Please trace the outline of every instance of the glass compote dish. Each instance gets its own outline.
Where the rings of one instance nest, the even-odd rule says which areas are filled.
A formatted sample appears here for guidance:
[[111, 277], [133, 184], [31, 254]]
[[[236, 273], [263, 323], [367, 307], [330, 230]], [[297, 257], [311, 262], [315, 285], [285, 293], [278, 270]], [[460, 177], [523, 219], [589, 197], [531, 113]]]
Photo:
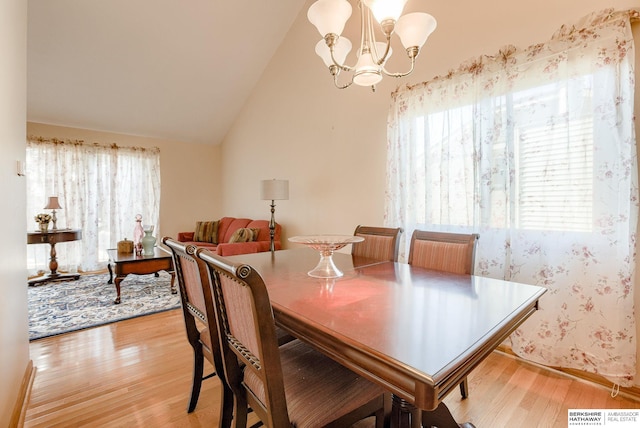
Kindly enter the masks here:
[[289, 241], [294, 243], [303, 244], [320, 252], [320, 260], [314, 269], [308, 272], [308, 275], [317, 278], [336, 278], [344, 275], [335, 265], [332, 258], [334, 252], [349, 244], [360, 242], [364, 240], [363, 237], [348, 235], [311, 235], [307, 236], [296, 236], [289, 238]]

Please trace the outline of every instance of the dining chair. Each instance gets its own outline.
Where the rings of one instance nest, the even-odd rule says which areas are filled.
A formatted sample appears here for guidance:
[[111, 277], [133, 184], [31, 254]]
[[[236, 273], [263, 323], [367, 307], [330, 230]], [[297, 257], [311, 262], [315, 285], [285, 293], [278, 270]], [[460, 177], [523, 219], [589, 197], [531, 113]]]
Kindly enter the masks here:
[[[463, 234], [415, 230], [411, 238], [408, 264], [429, 269], [460, 274], [472, 275], [474, 271], [476, 245], [479, 234]], [[468, 397], [468, 383], [466, 377], [460, 384], [460, 391], [463, 399]]]
[[354, 236], [364, 237], [364, 241], [352, 244], [352, 255], [377, 260], [394, 261], [398, 260], [399, 239], [402, 232], [402, 228], [375, 227], [358, 225], [354, 232]]
[[[188, 340], [193, 349], [194, 362], [191, 394], [187, 410], [188, 414], [193, 412], [197, 404], [201, 388], [202, 381], [217, 375], [221, 383], [221, 403], [219, 423], [219, 427], [230, 427], [233, 416], [233, 395], [224, 379], [223, 363], [216, 324], [216, 319], [211, 292], [210, 279], [206, 265], [196, 257], [197, 246], [182, 243], [169, 237], [163, 237], [162, 242], [171, 249], [176, 276], [179, 284], [181, 303]], [[296, 339], [278, 327], [276, 333], [278, 344], [283, 344]], [[214, 372], [203, 377], [205, 357], [214, 367]]]
[[[216, 320], [215, 313], [212, 302], [211, 290], [207, 268], [197, 262], [195, 254], [198, 247], [191, 244], [184, 244], [165, 236], [162, 241], [172, 252], [174, 267], [179, 286], [179, 291], [188, 341], [193, 349], [194, 360], [191, 393], [187, 409], [188, 413], [193, 412], [197, 404], [201, 388], [202, 381], [217, 374], [221, 382], [221, 405], [219, 423], [219, 427], [231, 427], [233, 407], [233, 396], [224, 379], [222, 357], [219, 348], [218, 332], [216, 327], [210, 327]], [[204, 357], [214, 366], [214, 372], [204, 377]]]
[[197, 256], [208, 265], [213, 290], [225, 378], [234, 394], [234, 409], [235, 427], [246, 427], [246, 410], [249, 405], [265, 426], [272, 428], [293, 427], [301, 428], [320, 427], [347, 427], [370, 417], [375, 417], [376, 428], [382, 428], [384, 421], [384, 389], [363, 378], [297, 339], [278, 347], [276, 336], [274, 315], [265, 284], [258, 272], [249, 265], [233, 263], [214, 254], [204, 248], [198, 250]]

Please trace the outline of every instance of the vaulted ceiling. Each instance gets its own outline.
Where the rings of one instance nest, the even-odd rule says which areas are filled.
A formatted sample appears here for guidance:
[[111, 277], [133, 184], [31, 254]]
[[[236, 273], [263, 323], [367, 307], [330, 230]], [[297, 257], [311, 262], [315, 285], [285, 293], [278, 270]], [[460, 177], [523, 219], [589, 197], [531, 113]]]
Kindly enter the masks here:
[[27, 119], [34, 122], [190, 142], [219, 144], [305, 3], [300, 0], [257, 1], [253, 0], [114, 0], [102, 1], [80, 0], [28, 0], [28, 74]]

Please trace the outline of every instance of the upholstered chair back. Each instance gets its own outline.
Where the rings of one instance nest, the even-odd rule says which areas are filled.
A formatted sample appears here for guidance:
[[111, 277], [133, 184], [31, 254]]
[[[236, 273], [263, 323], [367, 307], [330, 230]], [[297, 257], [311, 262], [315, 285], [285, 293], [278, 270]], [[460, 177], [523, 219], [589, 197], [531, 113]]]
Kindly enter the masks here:
[[451, 233], [431, 232], [416, 230], [412, 236], [410, 247], [409, 264], [434, 270], [463, 274], [473, 274], [475, 259], [475, 250], [478, 234], [463, 234]]
[[371, 227], [367, 226], [358, 226], [353, 235], [363, 237], [364, 241], [352, 244], [352, 255], [355, 256], [378, 260], [393, 261], [398, 261], [399, 237], [403, 229], [399, 228]]

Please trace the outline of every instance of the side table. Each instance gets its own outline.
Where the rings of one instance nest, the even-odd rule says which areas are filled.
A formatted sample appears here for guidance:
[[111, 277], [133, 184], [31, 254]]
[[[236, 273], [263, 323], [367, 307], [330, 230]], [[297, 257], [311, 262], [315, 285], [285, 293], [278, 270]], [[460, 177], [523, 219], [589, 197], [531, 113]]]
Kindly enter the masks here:
[[59, 242], [66, 242], [79, 240], [83, 237], [80, 229], [58, 229], [45, 232], [39, 231], [27, 232], [27, 244], [39, 244], [46, 243], [50, 245], [50, 260], [49, 265], [50, 273], [41, 276], [28, 281], [29, 286], [50, 281], [59, 281], [72, 279], [77, 280], [81, 276], [77, 273], [69, 274], [61, 274], [57, 272], [58, 265], [55, 246]]

